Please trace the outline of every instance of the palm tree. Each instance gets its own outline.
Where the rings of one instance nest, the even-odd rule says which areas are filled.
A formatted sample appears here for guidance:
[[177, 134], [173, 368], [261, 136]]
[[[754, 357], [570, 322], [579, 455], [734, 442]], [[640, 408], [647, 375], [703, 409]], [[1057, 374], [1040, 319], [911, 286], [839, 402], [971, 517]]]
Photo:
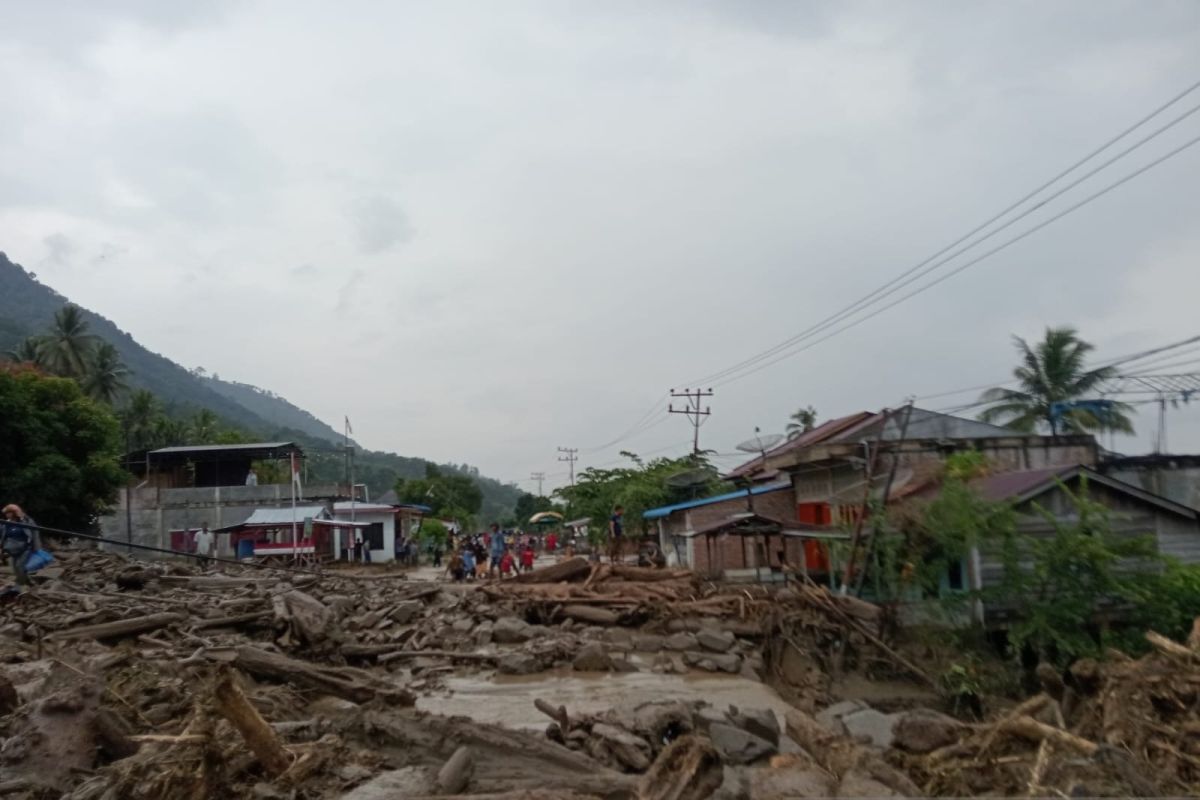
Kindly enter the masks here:
[[130, 445], [134, 450], [148, 447], [153, 440], [156, 422], [163, 415], [157, 397], [150, 391], [142, 389], [133, 393], [121, 414], [122, 423], [129, 437]]
[[40, 359], [38, 351], [38, 339], [34, 337], [27, 337], [20, 342], [17, 346], [5, 353], [5, 356], [8, 360], [19, 363], [26, 363], [36, 365], [40, 364]]
[[216, 414], [208, 409], [204, 408], [195, 412], [189, 422], [187, 432], [192, 444], [214, 444], [220, 432], [220, 420]]
[[55, 314], [54, 322], [49, 333], [37, 339], [37, 349], [40, 360], [48, 370], [58, 375], [82, 380], [86, 375], [95, 350], [97, 337], [87, 332], [89, 328], [80, 308], [68, 303]]
[[789, 422], [786, 428], [788, 439], [794, 439], [811, 430], [815, 427], [817, 418], [817, 410], [810, 405], [800, 409], [790, 416], [791, 422]]
[[1034, 346], [1014, 335], [1014, 343], [1020, 355], [1020, 363], [1013, 371], [1019, 389], [992, 388], [982, 394], [980, 401], [991, 405], [978, 416], [983, 421], [1000, 423], [1019, 431], [1032, 433], [1040, 427], [1047, 428], [1052, 435], [1107, 430], [1132, 434], [1131, 409], [1127, 404], [1110, 401], [1100, 401], [1091, 407], [1064, 407], [1059, 404], [1082, 400], [1095, 395], [1101, 383], [1116, 373], [1109, 367], [1086, 370], [1085, 359], [1095, 347], [1079, 338], [1075, 329], [1068, 327], [1046, 328], [1044, 339]]
[[81, 382], [82, 388], [92, 398], [112, 405], [116, 398], [128, 388], [126, 381], [129, 371], [121, 361], [119, 354], [115, 347], [107, 342], [102, 342], [96, 349], [87, 372]]

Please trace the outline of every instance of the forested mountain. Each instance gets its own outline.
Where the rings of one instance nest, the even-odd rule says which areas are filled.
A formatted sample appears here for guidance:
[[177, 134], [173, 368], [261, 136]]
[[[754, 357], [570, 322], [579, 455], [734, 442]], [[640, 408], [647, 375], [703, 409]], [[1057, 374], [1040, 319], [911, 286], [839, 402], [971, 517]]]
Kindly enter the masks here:
[[[331, 426], [272, 392], [247, 384], [232, 382], [185, 368], [163, 356], [149, 351], [107, 318], [81, 307], [90, 332], [113, 345], [130, 373], [127, 382], [132, 389], [146, 389], [155, 394], [172, 414], [182, 415], [207, 408], [230, 425], [262, 438], [297, 441], [308, 453], [310, 471], [323, 480], [342, 480], [344, 471], [343, 436]], [[13, 349], [24, 339], [44, 332], [68, 299], [45, 285], [0, 251], [0, 353]], [[392, 488], [397, 477], [414, 478], [424, 476], [426, 459], [356, 448], [355, 465], [356, 481], [369, 485], [373, 498]], [[515, 487], [480, 475], [471, 466], [447, 464], [441, 468], [469, 475], [478, 481], [484, 496], [481, 523], [508, 516], [521, 492]]]

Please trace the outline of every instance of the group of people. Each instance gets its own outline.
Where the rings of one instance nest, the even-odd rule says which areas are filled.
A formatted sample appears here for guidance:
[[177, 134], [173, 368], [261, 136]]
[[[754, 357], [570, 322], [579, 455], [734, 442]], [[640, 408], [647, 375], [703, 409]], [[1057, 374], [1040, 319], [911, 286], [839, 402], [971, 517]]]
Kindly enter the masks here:
[[27, 567], [29, 560], [37, 550], [41, 549], [40, 534], [35, 522], [17, 504], [8, 504], [2, 509], [3, 521], [0, 525], [0, 553], [12, 563], [16, 584], [20, 587], [30, 586], [29, 573]]
[[462, 538], [452, 550], [447, 566], [447, 572], [453, 580], [460, 581], [499, 577], [503, 579], [519, 572], [532, 570], [536, 555], [531, 537], [527, 535], [518, 537], [501, 531], [498, 524], [493, 523], [487, 533]]

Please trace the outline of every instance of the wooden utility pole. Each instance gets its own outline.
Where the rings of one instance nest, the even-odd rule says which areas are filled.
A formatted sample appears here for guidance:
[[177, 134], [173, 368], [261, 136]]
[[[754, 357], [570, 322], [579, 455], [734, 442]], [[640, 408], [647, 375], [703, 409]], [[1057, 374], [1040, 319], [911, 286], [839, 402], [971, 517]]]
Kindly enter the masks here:
[[545, 477], [545, 472], [532, 472], [529, 479], [537, 482], [538, 488], [538, 498], [543, 496], [542, 488]]
[[686, 388], [681, 392], [672, 389], [669, 394], [673, 398], [682, 398], [687, 400], [686, 405], [679, 409], [675, 409], [672, 404], [668, 406], [668, 413], [686, 415], [693, 426], [694, 430], [693, 455], [698, 457], [700, 453], [699, 442], [699, 428], [711, 413], [710, 407], [701, 408], [701, 399], [714, 396], [712, 389], [703, 390], [699, 389], [693, 390]]
[[574, 465], [577, 459], [578, 448], [571, 448], [557, 447], [558, 452], [565, 454], [558, 457], [558, 461], [563, 462], [567, 462], [569, 466], [569, 476], [570, 484], [574, 487], [575, 481]]

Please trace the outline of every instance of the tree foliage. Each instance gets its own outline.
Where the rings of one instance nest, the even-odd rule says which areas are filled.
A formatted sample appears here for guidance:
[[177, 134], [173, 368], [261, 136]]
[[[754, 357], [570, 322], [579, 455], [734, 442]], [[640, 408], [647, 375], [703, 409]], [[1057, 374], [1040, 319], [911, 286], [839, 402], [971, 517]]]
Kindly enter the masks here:
[[114, 498], [125, 474], [119, 465], [120, 442], [117, 421], [109, 408], [86, 397], [74, 381], [44, 375], [31, 368], [9, 367], [0, 372], [0, 499], [20, 504], [41, 524], [73, 530], [89, 529]]
[[1106, 403], [1103, 412], [1081, 408], [1070, 408], [1059, 414], [1054, 413], [1055, 404], [1082, 400], [1094, 394], [1101, 383], [1115, 374], [1113, 368], [1086, 369], [1086, 361], [1094, 346], [1080, 339], [1073, 327], [1047, 328], [1043, 340], [1032, 346], [1020, 337], [1013, 337], [1021, 361], [1013, 372], [1019, 389], [996, 387], [985, 391], [979, 401], [990, 405], [978, 417], [984, 421], [1001, 423], [1016, 430], [1032, 433], [1040, 428], [1055, 434], [1109, 430], [1126, 433], [1133, 433], [1129, 406], [1117, 402]]
[[815, 427], [817, 419], [817, 410], [810, 405], [799, 409], [790, 416], [786, 429], [788, 439], [793, 439], [811, 430]]
[[471, 527], [483, 503], [483, 494], [477, 482], [466, 474], [445, 472], [433, 464], [427, 464], [425, 478], [413, 479], [397, 479], [395, 490], [401, 502], [425, 505], [431, 507], [433, 516], [455, 520], [465, 527]]
[[[622, 452], [632, 465], [613, 469], [587, 468], [578, 475], [574, 486], [561, 487], [554, 493], [566, 502], [571, 516], [592, 518], [591, 530], [605, 532], [607, 520], [616, 504], [625, 508], [625, 524], [628, 531], [645, 530], [642, 514], [647, 509], [715, 494], [726, 487], [704, 456], [689, 456], [681, 458], [658, 458], [645, 463], [633, 453]], [[686, 470], [707, 470], [712, 477], [703, 484], [686, 488], [669, 485], [668, 478]]]

